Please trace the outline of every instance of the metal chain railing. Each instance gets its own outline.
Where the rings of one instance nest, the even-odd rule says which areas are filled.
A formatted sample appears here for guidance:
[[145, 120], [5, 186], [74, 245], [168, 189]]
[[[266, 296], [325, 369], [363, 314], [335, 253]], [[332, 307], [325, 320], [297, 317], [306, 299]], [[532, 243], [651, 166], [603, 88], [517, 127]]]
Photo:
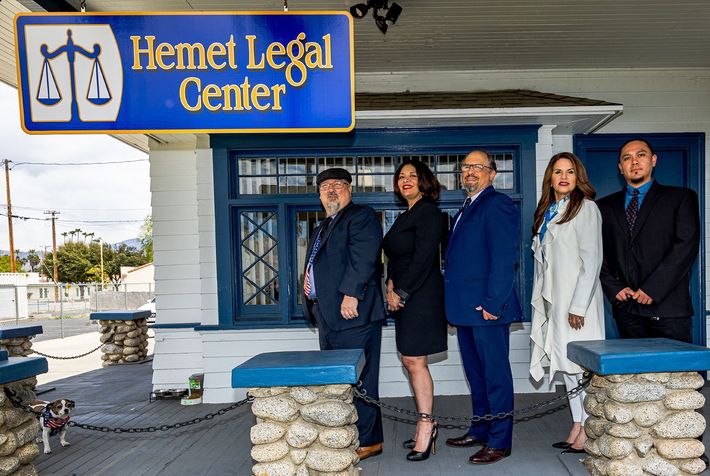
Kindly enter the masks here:
[[63, 360], [68, 360], [80, 358], [88, 355], [100, 349], [104, 344], [102, 343], [97, 347], [85, 353], [74, 356], [54, 356], [47, 354], [41, 352], [35, 349], [32, 349], [33, 352], [40, 356], [52, 359]]
[[[101, 426], [91, 425], [73, 421], [68, 421], [67, 426], [76, 427], [81, 429], [106, 433], [150, 433], [160, 431], [167, 431], [181, 428], [197, 424], [205, 421], [212, 420], [214, 417], [223, 415], [233, 410], [253, 401], [254, 397], [248, 394], [246, 398], [221, 409], [215, 412], [189, 420], [168, 425], [166, 424], [155, 426], [126, 428]], [[11, 390], [6, 388], [5, 392], [13, 406], [35, 415], [39, 414], [29, 406], [22, 404]]]
[[160, 431], [167, 431], [197, 424], [206, 421], [211, 420], [216, 416], [221, 416], [232, 410], [233, 410], [253, 401], [255, 398], [249, 395], [241, 401], [236, 402], [229, 406], [212, 413], [209, 413], [204, 416], [181, 422], [169, 425], [165, 424], [159, 426], [141, 427], [137, 427], [129, 428], [98, 426], [71, 421], [67, 424], [70, 426], [92, 431], [97, 431], [107, 433], [150, 433]]
[[[385, 410], [417, 418], [423, 417], [443, 421], [462, 421], [470, 424], [482, 421], [490, 421], [496, 419], [511, 418], [518, 415], [532, 412], [551, 405], [561, 400], [577, 394], [589, 385], [591, 378], [591, 374], [585, 374], [576, 387], [562, 394], [541, 402], [520, 409], [494, 414], [466, 416], [426, 414], [388, 404], [367, 396], [362, 387], [362, 383], [358, 382], [354, 390], [356, 398]], [[70, 421], [67, 425], [87, 430], [108, 433], [147, 433], [177, 429], [211, 420], [216, 416], [221, 416], [254, 400], [253, 396], [247, 394], [247, 397], [215, 412], [209, 413], [204, 416], [181, 422], [156, 426], [127, 428], [99, 426]], [[14, 406], [31, 413], [37, 414], [32, 408], [19, 402], [13, 393], [5, 388], [5, 392]], [[440, 424], [440, 428], [453, 429], [467, 429], [469, 425]], [[543, 416], [550, 413], [554, 413], [557, 409], [552, 409], [545, 412]], [[401, 420], [393, 416], [399, 422]]]
[[[520, 414], [529, 413], [551, 405], [561, 400], [577, 394], [589, 385], [591, 378], [591, 374], [585, 374], [576, 387], [561, 395], [556, 396], [548, 400], [531, 405], [527, 407], [507, 412], [502, 412], [495, 414], [464, 416], [450, 416], [422, 413], [388, 404], [367, 396], [360, 381], [354, 389], [355, 397], [369, 404], [377, 406], [383, 409], [417, 418], [425, 418], [430, 420], [449, 421], [465, 421], [470, 424], [485, 421], [510, 418]], [[453, 429], [461, 427], [460, 425], [444, 424], [439, 427]]]

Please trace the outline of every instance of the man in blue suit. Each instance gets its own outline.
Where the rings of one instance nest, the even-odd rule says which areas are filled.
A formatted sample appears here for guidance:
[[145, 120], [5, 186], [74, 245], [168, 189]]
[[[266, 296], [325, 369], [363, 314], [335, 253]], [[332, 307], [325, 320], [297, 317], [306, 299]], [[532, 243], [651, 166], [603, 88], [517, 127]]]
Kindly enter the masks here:
[[[370, 397], [378, 399], [379, 368], [382, 327], [385, 317], [381, 287], [380, 259], [382, 236], [382, 228], [372, 207], [352, 204], [352, 175], [343, 168], [330, 168], [319, 173], [316, 179], [321, 201], [327, 216], [311, 235], [304, 266], [303, 306], [304, 314], [318, 325], [320, 350], [343, 349], [363, 349], [365, 357], [365, 365], [360, 376], [362, 387]], [[383, 432], [380, 409], [356, 399], [354, 403], [358, 413], [357, 425], [360, 444], [356, 452], [361, 460], [382, 453]]]
[[[476, 150], [467, 155], [461, 166], [461, 183], [468, 196], [463, 207], [453, 219], [447, 249], [444, 275], [446, 312], [449, 323], [456, 326], [460, 352], [471, 391], [473, 415], [508, 413], [513, 410], [513, 384], [509, 358], [509, 332], [511, 322], [522, 319], [522, 311], [514, 286], [519, 250], [519, 215], [517, 207], [507, 195], [495, 191], [492, 184], [496, 175], [496, 163], [486, 151]], [[513, 416], [472, 424], [466, 434], [460, 437], [447, 439], [447, 445], [455, 447], [483, 446], [480, 450], [469, 458], [469, 463], [490, 465], [511, 454]]]

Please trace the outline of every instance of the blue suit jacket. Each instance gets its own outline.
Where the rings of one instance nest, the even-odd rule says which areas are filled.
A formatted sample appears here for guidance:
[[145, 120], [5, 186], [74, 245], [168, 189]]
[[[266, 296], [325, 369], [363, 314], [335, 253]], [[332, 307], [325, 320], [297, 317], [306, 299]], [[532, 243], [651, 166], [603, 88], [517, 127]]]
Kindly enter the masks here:
[[[340, 211], [325, 233], [319, 250], [314, 260], [313, 269], [320, 314], [328, 328], [335, 331], [357, 327], [386, 319], [381, 288], [381, 255], [382, 229], [374, 210], [370, 207], [350, 203]], [[358, 298], [358, 317], [350, 320], [344, 319], [339, 312], [344, 294]], [[318, 230], [312, 231], [306, 257], [310, 256]], [[314, 318], [309, 312], [305, 298], [302, 302], [304, 312], [313, 322]], [[304, 272], [307, 265], [307, 260], [304, 264]]]
[[[462, 212], [457, 224], [454, 217], [447, 248], [444, 274], [446, 311], [448, 322], [456, 326], [481, 326], [507, 324], [522, 319], [523, 314], [515, 288], [515, 279], [519, 255], [520, 237], [519, 212], [517, 207], [507, 195], [495, 191], [492, 185], [484, 190], [472, 204]], [[475, 310], [479, 306], [500, 319], [484, 321], [482, 312]]]

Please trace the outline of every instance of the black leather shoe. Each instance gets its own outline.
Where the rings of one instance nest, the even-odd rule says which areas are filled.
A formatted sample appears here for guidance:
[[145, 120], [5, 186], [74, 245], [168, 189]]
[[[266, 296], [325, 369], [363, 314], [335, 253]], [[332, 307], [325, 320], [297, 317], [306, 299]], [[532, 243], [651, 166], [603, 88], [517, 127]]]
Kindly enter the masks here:
[[462, 448], [477, 446], [486, 446], [487, 443], [479, 440], [476, 438], [467, 434], [459, 437], [449, 438], [446, 441], [447, 446]]
[[415, 439], [408, 439], [402, 443], [402, 447], [405, 449], [412, 449], [415, 447], [416, 443]]
[[572, 444], [565, 441], [561, 441], [559, 442], [554, 443], [551, 445], [553, 448], [562, 449], [566, 449], [570, 448]]
[[510, 456], [511, 452], [510, 448], [499, 449], [487, 447], [485, 447], [469, 458], [469, 462], [472, 464], [490, 464], [495, 463], [506, 457]]
[[570, 446], [569, 448], [565, 449], [560, 453], [563, 454], [582, 454], [587, 452], [583, 449], [577, 449]]

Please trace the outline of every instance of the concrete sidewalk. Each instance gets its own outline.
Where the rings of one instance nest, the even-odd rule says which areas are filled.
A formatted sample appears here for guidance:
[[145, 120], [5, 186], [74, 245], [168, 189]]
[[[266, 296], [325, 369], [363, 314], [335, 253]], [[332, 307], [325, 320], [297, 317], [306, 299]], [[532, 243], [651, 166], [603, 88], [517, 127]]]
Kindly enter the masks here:
[[[38, 385], [43, 385], [51, 382], [102, 368], [101, 350], [99, 349], [86, 356], [75, 359], [64, 360], [48, 358], [49, 373], [37, 375]], [[49, 355], [62, 357], [79, 355], [96, 348], [100, 343], [98, 332], [92, 332], [59, 339], [55, 339], [33, 342], [33, 349]], [[154, 339], [148, 339], [148, 356], [152, 358], [154, 343]], [[151, 330], [148, 335], [154, 335]]]

